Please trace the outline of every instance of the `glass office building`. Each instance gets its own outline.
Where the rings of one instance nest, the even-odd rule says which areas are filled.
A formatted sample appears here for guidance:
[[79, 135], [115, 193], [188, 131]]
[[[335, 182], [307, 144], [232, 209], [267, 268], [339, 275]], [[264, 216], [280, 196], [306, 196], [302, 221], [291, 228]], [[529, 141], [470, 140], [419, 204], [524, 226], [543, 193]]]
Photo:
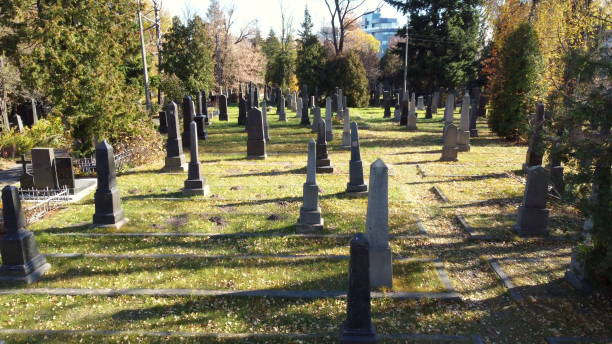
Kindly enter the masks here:
[[399, 27], [398, 20], [397, 18], [383, 18], [381, 15], [380, 10], [369, 13], [363, 16], [361, 22], [361, 26], [363, 30], [372, 35], [381, 42], [379, 55], [383, 55], [389, 46], [389, 41], [391, 37], [395, 36]]

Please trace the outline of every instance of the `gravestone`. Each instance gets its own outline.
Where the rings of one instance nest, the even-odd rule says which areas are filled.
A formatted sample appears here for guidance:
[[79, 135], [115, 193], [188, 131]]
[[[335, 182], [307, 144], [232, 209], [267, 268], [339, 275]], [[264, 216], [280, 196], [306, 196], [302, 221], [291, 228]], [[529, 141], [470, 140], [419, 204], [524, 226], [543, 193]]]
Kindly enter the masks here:
[[328, 116], [332, 116], [333, 114], [333, 100], [334, 98], [327, 97], [326, 100], [326, 114], [325, 112], [326, 117]]
[[396, 103], [394, 110], [394, 116], [392, 120], [392, 121], [396, 122], [400, 122], [401, 118], [401, 109], [399, 105], [397, 104]]
[[409, 105], [409, 114], [414, 114], [416, 117], [416, 100], [415, 98], [416, 96], [414, 92], [412, 92], [411, 97], [411, 99]]
[[168, 132], [167, 124], [166, 113], [165, 111], [161, 111], [158, 113], [159, 123], [159, 133], [164, 134]]
[[381, 159], [377, 159], [371, 166], [370, 170], [370, 174], [367, 212], [366, 221], [366, 233], [370, 246], [370, 283], [372, 288], [388, 287], [392, 288], [392, 263], [391, 250], [389, 246], [388, 207], [388, 168]]
[[198, 140], [196, 127], [196, 123], [192, 121], [190, 135], [190, 160], [188, 170], [188, 178], [185, 180], [182, 194], [186, 196], [197, 196], [195, 195], [206, 196], [209, 192], [209, 187], [206, 183], [204, 178], [201, 175], [201, 165], [199, 160], [198, 147]]
[[478, 100], [476, 99], [472, 99], [471, 101], [470, 116], [470, 122], [469, 126], [470, 130], [470, 137], [478, 137], [477, 121], [478, 115]]
[[195, 107], [191, 97], [186, 95], [183, 100], [182, 110], [183, 118], [183, 127], [182, 142], [184, 147], [189, 147], [190, 135], [189, 131], [190, 129], [190, 123], [193, 122], [195, 115]]
[[5, 281], [30, 284], [39, 280], [45, 272], [49, 270], [50, 266], [43, 255], [39, 253], [36, 241], [33, 233], [25, 229], [26, 222], [22, 208], [17, 188], [13, 186], [5, 186], [2, 191], [2, 211], [4, 226], [4, 233], [0, 238], [0, 251], [2, 258], [2, 265], [0, 265], [0, 280]]
[[318, 132], [318, 126], [319, 122], [322, 118], [321, 117], [321, 113], [320, 108], [316, 108], [314, 109], [313, 110], [313, 119], [311, 127], [311, 132], [316, 133]]
[[224, 95], [219, 95], [217, 99], [218, 99], [219, 115], [219, 120], [222, 121], [229, 121], [229, 118], [227, 104], [227, 97]]
[[37, 108], [37, 104], [35, 100], [32, 98], [30, 99], [31, 105], [31, 124], [34, 125], [38, 122]]
[[262, 101], [261, 106], [262, 116], [263, 122], [264, 138], [266, 143], [269, 143], [270, 141], [269, 129], [269, 125], [267, 113], [267, 105], [266, 101]]
[[249, 110], [247, 117], [247, 132], [248, 136], [247, 147], [247, 159], [265, 159], [267, 156], [263, 122], [262, 113], [258, 108], [253, 108]]
[[346, 194], [353, 196], [365, 196], [369, 187], [365, 184], [363, 174], [363, 164], [361, 159], [358, 129], [358, 126], [356, 122], [351, 122], [351, 158], [349, 164], [349, 181], [347, 184]]
[[96, 170], [98, 182], [96, 191], [94, 196], [95, 206], [95, 212], [93, 216], [93, 225], [100, 227], [111, 227], [118, 229], [124, 225], [128, 220], [124, 215], [116, 179], [116, 171], [113, 147], [105, 140], [96, 144]]
[[247, 109], [247, 103], [245, 99], [241, 96], [239, 98], [239, 108], [238, 121], [238, 125], [246, 125]]
[[22, 173], [20, 177], [20, 188], [23, 189], [34, 189], [34, 179], [32, 174], [28, 173], [27, 168], [27, 164], [32, 162], [31, 161], [26, 160], [25, 154], [21, 154], [21, 160], [20, 160], [16, 162], [22, 164]]
[[58, 189], [59, 187], [58, 183], [54, 150], [51, 148], [34, 148], [31, 150], [32, 162], [32, 166], [34, 181], [34, 187], [37, 189]]
[[319, 123], [319, 130], [317, 138], [316, 155], [316, 173], [333, 173], [333, 167], [328, 156], [326, 136], [326, 124], [322, 119]]
[[408, 117], [409, 111], [409, 96], [408, 92], [403, 92], [401, 100], [401, 109], [400, 126], [406, 126], [407, 124]]
[[448, 124], [445, 128], [443, 135], [443, 139], [442, 156], [440, 161], [457, 161], [457, 155], [458, 151], [457, 144], [457, 127], [453, 124]]
[[370, 271], [370, 249], [367, 237], [360, 233], [354, 236], [350, 243], [349, 282], [347, 297], [347, 318], [342, 327], [342, 332], [340, 342], [342, 344], [373, 343], [378, 343], [376, 332], [371, 320], [371, 316]]
[[286, 116], [285, 103], [285, 97], [281, 94], [279, 99], [278, 112], [279, 117], [279, 121], [286, 122], [287, 120]]
[[204, 123], [205, 125], [209, 125], [213, 122], [211, 116], [208, 111], [208, 105], [206, 95], [206, 91], [202, 91], [201, 90], [200, 95], [202, 99], [201, 115], [204, 117]]
[[446, 102], [444, 119], [445, 125], [447, 125], [453, 123], [454, 119], [455, 104], [454, 95], [450, 92], [447, 96]]
[[424, 98], [423, 96], [419, 96], [417, 102], [417, 109], [421, 111], [425, 109]]
[[163, 171], [168, 172], [182, 172], [186, 171], [186, 166], [181, 139], [178, 126], [178, 109], [176, 103], [171, 102], [166, 105], [166, 115], [168, 123], [168, 138], [166, 144], [166, 156]]
[[23, 133], [24, 131], [24, 125], [22, 119], [20, 115], [15, 115], [16, 120], [17, 124], [17, 128], [19, 133]]
[[304, 126], [310, 126], [309, 109], [308, 105], [309, 99], [309, 98], [307, 94], [303, 96], [301, 111], [302, 109], [301, 115], [301, 119], [300, 124]]
[[523, 170], [527, 171], [528, 168], [542, 165], [543, 156], [544, 150], [544, 143], [542, 139], [541, 134], [545, 119], [544, 105], [542, 103], [538, 103], [536, 107], [536, 112], [532, 129], [529, 141], [528, 149], [526, 155], [526, 161], [523, 165]]
[[549, 155], [550, 163], [548, 167], [550, 175], [550, 179], [552, 187], [560, 194], [564, 193], [565, 188], [564, 177], [564, 169], [561, 162], [558, 152], [560, 144], [559, 139], [555, 139], [555, 141], [553, 144], [553, 148]]
[[206, 128], [205, 117], [203, 116], [195, 116], [194, 119], [194, 123], [196, 123], [196, 130], [197, 136], [199, 139], [206, 140], [208, 137], [207, 129]]
[[527, 178], [522, 205], [518, 209], [518, 214], [517, 223], [514, 227], [515, 231], [521, 236], [527, 237], [534, 236], [547, 236], [549, 233], [548, 225], [549, 211], [546, 207], [548, 192], [548, 172], [541, 166], [528, 167], [527, 174]]
[[[326, 130], [326, 141], [331, 142], [329, 141], [333, 141], [333, 126], [331, 112], [330, 114], [326, 114], [325, 120]], [[346, 113], [344, 113], [343, 118], [345, 121], [348, 116], [347, 111], [342, 111]]]
[[389, 91], [384, 91], [383, 94], [383, 101], [384, 113], [383, 118], [390, 118], [391, 116], [391, 104], [390, 95]]
[[[341, 147], [346, 149], [350, 149], [351, 145], [351, 129], [350, 114], [348, 110], [348, 108], [343, 119], [343, 130], [342, 141], [342, 145]], [[331, 117], [330, 119], [330, 127], [331, 125]]]
[[70, 191], [70, 193], [74, 193], [75, 185], [75, 178], [73, 168], [73, 162], [71, 157], [56, 157], [55, 159], [57, 176], [58, 180], [58, 184], [60, 188], [68, 188]]
[[431, 107], [432, 114], [438, 115], [437, 114], [440, 101], [440, 93], [436, 91], [437, 92], [434, 92], [432, 100]]
[[302, 98], [297, 97], [296, 104], [296, 116], [294, 117], [300, 117], [302, 113], [302, 106], [303, 106], [302, 102]]
[[307, 176], [306, 182], [303, 186], [303, 204], [300, 210], [300, 215], [296, 226], [296, 230], [301, 233], [308, 233], [322, 230], [323, 228], [324, 221], [321, 215], [321, 210], [319, 204], [319, 188], [316, 182], [316, 168], [317, 163], [316, 152], [317, 150], [315, 141], [311, 139], [308, 145]]
[[417, 129], [417, 120], [415, 102], [414, 97], [415, 99], [415, 95], [416, 94], [412, 93], [412, 99], [409, 104], [409, 111], [406, 124], [406, 127], [408, 131], [416, 131]]
[[331, 108], [332, 112], [336, 113], [338, 109], [338, 87], [336, 87], [334, 92], [332, 95], [331, 99], [332, 103], [331, 104]]
[[426, 109], [425, 119], [431, 119], [433, 118], [432, 111], [432, 106], [427, 104]]
[[460, 125], [458, 135], [458, 151], [463, 152], [470, 151], [470, 97], [468, 93], [466, 93], [463, 98], [462, 103], [461, 110]]

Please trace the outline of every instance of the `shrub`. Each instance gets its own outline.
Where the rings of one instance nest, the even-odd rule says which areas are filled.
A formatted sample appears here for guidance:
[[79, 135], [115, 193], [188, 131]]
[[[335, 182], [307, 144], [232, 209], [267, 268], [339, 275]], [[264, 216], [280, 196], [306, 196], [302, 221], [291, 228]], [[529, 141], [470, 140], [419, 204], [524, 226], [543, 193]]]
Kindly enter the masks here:
[[357, 53], [353, 52], [349, 52], [346, 56], [340, 56], [333, 59], [329, 60], [326, 67], [327, 85], [328, 89], [326, 90], [328, 94], [332, 94], [335, 86], [342, 88], [344, 93], [347, 97], [348, 106], [355, 107], [362, 107], [367, 105], [369, 96], [368, 87], [368, 82], [365, 69]]
[[32, 128], [25, 127], [23, 134], [13, 129], [5, 133], [0, 136], [0, 147], [3, 157], [8, 158], [12, 158], [17, 155], [24, 154], [28, 154], [33, 147], [69, 148], [71, 140], [69, 136], [59, 117], [51, 117], [39, 120]]
[[530, 23], [523, 23], [506, 38], [501, 51], [499, 80], [495, 83], [495, 88], [492, 93], [491, 104], [492, 108], [489, 118], [489, 125], [496, 134], [507, 139], [517, 139], [526, 135], [528, 131], [528, 119], [527, 114], [535, 110], [535, 101], [540, 92], [537, 85], [537, 79], [541, 74], [543, 62], [538, 43], [537, 35]]

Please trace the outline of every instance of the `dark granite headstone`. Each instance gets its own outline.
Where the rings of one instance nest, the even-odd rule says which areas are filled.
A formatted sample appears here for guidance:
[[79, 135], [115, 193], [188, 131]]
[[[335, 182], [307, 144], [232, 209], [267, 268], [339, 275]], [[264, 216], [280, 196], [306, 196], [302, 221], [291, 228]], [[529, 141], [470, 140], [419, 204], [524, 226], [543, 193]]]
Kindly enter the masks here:
[[58, 182], [60, 189], [65, 187], [71, 190], [71, 194], [74, 190], [75, 186], [75, 175], [74, 177], [72, 158], [70, 157], [56, 157], [55, 162], [56, 160], [56, 166]]
[[166, 112], [164, 111], [160, 111], [159, 114], [159, 132], [162, 134], [164, 134], [168, 132], [167, 123]]
[[406, 126], [408, 121], [409, 109], [409, 97], [408, 92], [404, 92], [402, 95], [401, 102], [401, 109], [400, 126]]
[[247, 121], [247, 132], [248, 136], [247, 147], [247, 159], [264, 159], [267, 157], [266, 150], [266, 146], [263, 125], [264, 127], [262, 112], [257, 108], [253, 108], [248, 112]]
[[383, 118], [390, 118], [391, 116], [391, 101], [389, 98], [390, 96], [389, 91], [384, 91], [383, 94], [383, 100], [384, 114]]
[[166, 106], [166, 115], [168, 122], [168, 137], [166, 145], [166, 149], [167, 153], [163, 170], [167, 172], [184, 172], [186, 169], [185, 159], [183, 153], [183, 149], [178, 124], [178, 111], [176, 103], [172, 102]]
[[287, 122], [286, 116], [285, 105], [285, 98], [282, 94], [279, 96], [278, 107], [278, 111], [279, 121]]
[[124, 225], [127, 221], [124, 215], [116, 179], [116, 171], [113, 147], [105, 140], [96, 144], [96, 170], [98, 182], [97, 189], [94, 196], [95, 204], [95, 212], [93, 216], [93, 224], [102, 227], [110, 227], [119, 228]]
[[371, 320], [371, 304], [369, 267], [369, 242], [365, 235], [360, 233], [355, 235], [351, 241], [350, 246], [349, 281], [347, 300], [347, 318], [342, 327], [341, 344], [374, 343], [378, 341], [375, 329]]
[[182, 110], [183, 120], [183, 126], [182, 143], [185, 148], [189, 145], [190, 135], [189, 131], [190, 129], [190, 123], [194, 120], [195, 114], [195, 107], [191, 97], [186, 95], [183, 100]]
[[25, 154], [21, 154], [21, 160], [17, 161], [18, 164], [19, 162], [22, 166], [22, 173], [20, 177], [20, 188], [23, 189], [34, 189], [34, 179], [32, 174], [28, 173], [27, 168], [27, 164], [32, 162], [27, 160], [26, 161]]
[[347, 188], [346, 193], [354, 195], [366, 195], [368, 187], [365, 183], [363, 175], [363, 164], [361, 159], [358, 129], [358, 126], [356, 122], [351, 122], [351, 158], [349, 164], [349, 181], [347, 184]]
[[517, 233], [522, 236], [547, 236], [549, 233], [548, 225], [549, 211], [546, 207], [548, 192], [548, 172], [541, 166], [528, 167], [527, 181], [524, 192], [523, 203], [519, 206], [517, 223], [514, 228]]
[[238, 121], [238, 125], [246, 125], [247, 113], [247, 102], [243, 97], [239, 97], [239, 102], [238, 106], [239, 108]]
[[329, 158], [327, 149], [326, 130], [326, 125], [324, 120], [320, 120], [318, 129], [319, 129], [317, 137], [316, 154], [316, 173], [333, 173], [333, 166]]
[[222, 121], [228, 121], [229, 119], [227, 105], [227, 98], [225, 95], [221, 95], [218, 97], [219, 107], [219, 120]]
[[54, 150], [51, 148], [34, 148], [31, 150], [32, 160], [32, 165], [34, 180], [34, 186], [38, 189], [58, 189], [58, 184]]
[[198, 147], [197, 126], [195, 122], [192, 121], [190, 131], [190, 160], [188, 170], [188, 177], [184, 183], [184, 187], [182, 191], [183, 195], [192, 196], [198, 195], [203, 196], [207, 195], [209, 191], [209, 187], [206, 183], [204, 178], [201, 175], [201, 165], [199, 160]]
[[300, 124], [306, 126], [310, 126], [309, 109], [307, 105], [309, 101], [309, 98], [307, 94], [301, 99], [303, 99], [302, 104], [303, 104], [302, 108], [301, 119]]
[[4, 233], [0, 238], [0, 251], [2, 258], [2, 264], [0, 267], [0, 280], [18, 282], [30, 284], [38, 280], [50, 267], [43, 255], [39, 253], [36, 241], [33, 233], [25, 229], [26, 222], [22, 208], [17, 188], [13, 186], [5, 186], [2, 191], [2, 210], [4, 226]]

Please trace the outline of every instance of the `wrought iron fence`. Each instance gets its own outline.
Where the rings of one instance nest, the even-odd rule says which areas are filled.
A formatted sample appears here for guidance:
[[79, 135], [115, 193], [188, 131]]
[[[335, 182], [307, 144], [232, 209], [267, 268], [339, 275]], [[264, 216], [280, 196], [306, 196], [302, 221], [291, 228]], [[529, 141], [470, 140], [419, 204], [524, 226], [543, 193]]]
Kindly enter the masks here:
[[[68, 188], [65, 188], [57, 190], [47, 189], [41, 190], [31, 189], [25, 190], [19, 188], [18, 193], [22, 201], [34, 201], [35, 204], [28, 206], [24, 206], [23, 209], [25, 219], [27, 225], [31, 224], [41, 219], [46, 214], [52, 211], [63, 207], [66, 202], [70, 201], [70, 196]], [[4, 222], [3, 218], [0, 215], [0, 223]]]

